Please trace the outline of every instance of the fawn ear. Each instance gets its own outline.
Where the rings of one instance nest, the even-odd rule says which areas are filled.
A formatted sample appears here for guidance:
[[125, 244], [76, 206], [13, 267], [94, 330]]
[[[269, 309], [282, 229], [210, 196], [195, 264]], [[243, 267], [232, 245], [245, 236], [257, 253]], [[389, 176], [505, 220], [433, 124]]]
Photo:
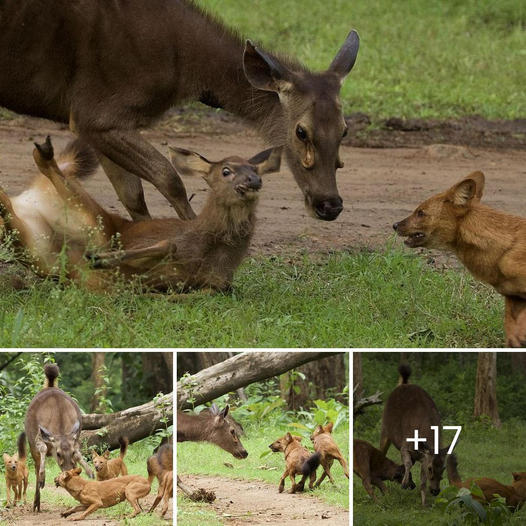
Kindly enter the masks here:
[[345, 78], [352, 69], [355, 63], [357, 57], [360, 41], [358, 34], [354, 29], [348, 35], [345, 41], [330, 66], [328, 71], [336, 73], [339, 77], [341, 81]]
[[250, 158], [248, 162], [255, 167], [257, 174], [261, 175], [266, 173], [279, 172], [281, 163], [282, 147], [268, 149], [263, 151]]
[[480, 201], [483, 193], [485, 179], [482, 172], [475, 172], [470, 175], [455, 185], [447, 192], [448, 196], [456, 206], [465, 206], [471, 203]]
[[80, 475], [82, 472], [82, 468], [80, 467], [76, 467], [73, 471], [76, 475]]
[[179, 174], [184, 176], [207, 175], [209, 172], [211, 164], [206, 158], [194, 152], [185, 149], [173, 147], [169, 147], [169, 152], [171, 163]]

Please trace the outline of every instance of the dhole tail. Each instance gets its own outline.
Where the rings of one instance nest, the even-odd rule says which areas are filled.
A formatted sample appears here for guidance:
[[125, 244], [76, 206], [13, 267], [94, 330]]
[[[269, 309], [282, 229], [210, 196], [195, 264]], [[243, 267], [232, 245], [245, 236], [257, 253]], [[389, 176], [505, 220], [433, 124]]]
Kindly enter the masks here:
[[25, 461], [26, 459], [26, 436], [25, 432], [21, 432], [19, 436], [17, 442], [18, 451], [18, 455], [19, 461]]
[[458, 472], [457, 465], [457, 459], [455, 454], [449, 454], [447, 460], [447, 467], [448, 479], [450, 484], [458, 487], [462, 487], [461, 484], [461, 478]]
[[321, 456], [319, 452], [316, 452], [308, 458], [305, 462], [302, 467], [302, 474], [307, 476], [309, 475], [316, 470], [320, 463], [320, 458]]
[[57, 159], [57, 163], [61, 171], [66, 175], [74, 176], [79, 179], [84, 179], [95, 173], [99, 163], [98, 159], [93, 149], [81, 139], [75, 139], [67, 144], [63, 151], [59, 155]]
[[128, 445], [129, 445], [129, 441], [127, 437], [119, 437], [120, 451], [120, 458], [123, 460], [126, 454]]

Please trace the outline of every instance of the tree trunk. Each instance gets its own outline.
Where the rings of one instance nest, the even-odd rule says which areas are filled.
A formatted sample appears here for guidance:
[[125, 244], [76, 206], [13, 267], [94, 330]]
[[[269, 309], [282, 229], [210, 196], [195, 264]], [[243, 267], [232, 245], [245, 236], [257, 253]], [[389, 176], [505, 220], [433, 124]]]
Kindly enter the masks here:
[[88, 414], [82, 415], [82, 423], [81, 442], [86, 444], [87, 448], [104, 445], [110, 450], [119, 448], [119, 436], [127, 437], [131, 443], [135, 442], [153, 434], [157, 430], [165, 428], [173, 423], [173, 393], [161, 396], [157, 401], [152, 400], [140, 406], [129, 408], [119, 412], [110, 414]]
[[496, 391], [497, 369], [496, 364], [497, 352], [479, 352], [478, 357], [474, 406], [474, 417], [488, 416], [492, 422], [496, 427], [500, 427], [501, 423], [499, 418]]
[[102, 412], [106, 409], [100, 406], [101, 398], [106, 397], [106, 388], [104, 385], [104, 377], [105, 353], [103, 352], [92, 352], [92, 373], [91, 377], [94, 388], [94, 392], [91, 404], [91, 412]]
[[511, 352], [511, 362], [513, 371], [518, 373], [522, 375], [526, 375], [526, 353], [522, 352]]
[[142, 352], [141, 355], [142, 359], [143, 379], [147, 388], [147, 392], [151, 397], [160, 392], [165, 393], [173, 392], [173, 368], [169, 369], [166, 365], [166, 361], [163, 355], [166, 353], [152, 352]]
[[333, 391], [330, 395], [342, 401], [341, 396], [337, 398], [336, 394], [342, 392], [346, 384], [346, 369], [345, 365], [344, 354], [332, 356], [308, 363], [294, 370], [304, 374], [306, 379], [303, 379], [292, 371], [287, 372], [284, 376], [288, 377], [286, 398], [287, 404], [289, 410], [296, 410], [301, 407], [306, 408], [312, 406], [312, 400], [321, 399], [327, 397], [327, 391]]
[[356, 398], [362, 398], [364, 391], [363, 384], [363, 380], [362, 357], [361, 352], [353, 352], [353, 391]]
[[239, 388], [270, 377], [279, 375], [291, 369], [312, 361], [341, 353], [331, 351], [327, 352], [244, 352], [186, 378], [181, 379], [177, 386], [177, 405], [179, 409], [183, 409], [202, 404]]

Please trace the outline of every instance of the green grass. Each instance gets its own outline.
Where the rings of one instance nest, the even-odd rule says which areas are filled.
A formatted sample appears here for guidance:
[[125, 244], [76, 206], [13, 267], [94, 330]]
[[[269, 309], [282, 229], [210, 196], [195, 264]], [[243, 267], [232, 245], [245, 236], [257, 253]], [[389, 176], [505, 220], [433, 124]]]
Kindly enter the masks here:
[[[526, 447], [522, 438], [526, 432], [526, 423], [517, 421], [509, 421], [499, 429], [472, 422], [464, 426], [455, 450], [458, 458], [458, 469], [463, 480], [472, 477], [485, 477], [494, 478], [504, 484], [512, 484], [512, 472], [523, 470]], [[395, 483], [387, 482], [388, 492], [383, 498], [376, 489], [379, 503], [375, 505], [365, 491], [360, 479], [354, 474], [353, 481], [353, 513], [355, 526], [444, 526], [453, 524], [454, 515], [447, 517], [431, 503], [436, 499], [428, 494], [428, 504], [426, 508], [421, 508], [419, 490], [403, 490]], [[355, 432], [354, 437], [367, 440], [377, 447], [379, 442], [379, 430], [363, 431]], [[504, 524], [524, 524], [526, 520], [526, 507], [507, 520]], [[400, 453], [392, 446], [387, 457], [400, 464]], [[411, 471], [418, 489], [421, 465], [417, 464]], [[445, 471], [441, 489], [448, 487], [447, 475]], [[448, 422], [443, 425], [455, 425], [461, 422]]]
[[[294, 427], [279, 427], [265, 422], [256, 426], [251, 425], [245, 426], [246, 436], [242, 437], [242, 442], [249, 455], [245, 460], [238, 460], [226, 452], [211, 444], [186, 442], [178, 446], [177, 455], [177, 469], [180, 476], [184, 478], [184, 474], [200, 474], [265, 481], [274, 486], [277, 494], [279, 481], [284, 469], [284, 458], [282, 453], [272, 453], [263, 457], [261, 455], [269, 451], [268, 445], [276, 439], [282, 436], [288, 431], [298, 435], [298, 430]], [[334, 487], [326, 480], [313, 492], [315, 496], [334, 506], [338, 506], [348, 509], [349, 505], [349, 490], [348, 482], [339, 463], [335, 462], [331, 471], [336, 483]], [[199, 521], [199, 516], [207, 510], [201, 506], [195, 506], [187, 499], [181, 499], [178, 503], [178, 525], [195, 526], [205, 523]], [[342, 424], [332, 433], [345, 459], [349, 459], [349, 433], [348, 426]], [[304, 438], [302, 442], [305, 447], [312, 450], [311, 440]], [[285, 485], [285, 491], [290, 490], [290, 481], [287, 477]], [[232, 464], [234, 469], [224, 466], [225, 461]], [[273, 470], [260, 469], [261, 465]], [[318, 469], [318, 476], [322, 473]]]
[[469, 114], [480, 114], [487, 118], [517, 118], [526, 115], [526, 99], [523, 95], [526, 82], [526, 3], [515, 0], [450, 0], [446, 2], [419, 0], [409, 0], [394, 3], [387, 0], [373, 0], [366, 2], [334, 0], [329, 4], [315, 0], [284, 2], [280, 0], [252, 0], [247, 10], [244, 0], [198, 0], [201, 4], [249, 37], [272, 49], [294, 55], [316, 71], [326, 69], [351, 28], [357, 28], [361, 38], [361, 47], [356, 65], [342, 91], [345, 112], [358, 111], [365, 112], [376, 118], [393, 116], [412, 117], [457, 117]]
[[[115, 506], [95, 512], [93, 518], [106, 518], [116, 521], [122, 525], [145, 526], [157, 526], [161, 524], [170, 524], [172, 521], [163, 521], [159, 516], [160, 505], [152, 514], [142, 513], [133, 519], [128, 519], [133, 511], [132, 507], [125, 501]], [[54, 478], [61, 472], [54, 460], [46, 459], [46, 485], [41, 492], [41, 510], [48, 511], [52, 508], [60, 508], [60, 512], [77, 505], [77, 501], [64, 491], [62, 495], [58, 495], [54, 488]], [[129, 446], [125, 460], [129, 474], [135, 474], [147, 477], [146, 462], [159, 440], [144, 439]], [[29, 485], [27, 493], [28, 506], [33, 501], [35, 489], [35, 473], [32, 460], [29, 456], [28, 460], [29, 472]], [[156, 495], [158, 487], [156, 478], [153, 483], [150, 495]], [[91, 458], [84, 456], [92, 468]], [[0, 503], [5, 505], [5, 492]], [[115, 457], [118, 453], [112, 452], [111, 458]], [[85, 472], [81, 476], [86, 477]]]
[[502, 299], [489, 288], [475, 281], [463, 270], [437, 271], [426, 264], [423, 257], [401, 250], [387, 249], [382, 252], [337, 253], [320, 257], [299, 256], [295, 259], [266, 258], [248, 259], [236, 275], [234, 293], [228, 296], [190, 297], [183, 303], [173, 303], [164, 298], [147, 298], [126, 289], [115, 295], [96, 295], [71, 286], [62, 288], [48, 281], [25, 291], [2, 291], [0, 298], [0, 347], [7, 347], [296, 347], [499, 347], [504, 341]]

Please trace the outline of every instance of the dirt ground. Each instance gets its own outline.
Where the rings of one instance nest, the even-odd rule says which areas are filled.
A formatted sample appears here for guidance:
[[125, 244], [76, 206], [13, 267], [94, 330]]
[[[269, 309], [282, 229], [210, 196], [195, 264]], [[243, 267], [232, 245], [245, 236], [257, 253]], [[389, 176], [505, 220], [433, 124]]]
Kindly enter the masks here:
[[197, 475], [184, 475], [184, 482], [192, 487], [214, 491], [217, 498], [210, 506], [219, 516], [222, 521], [230, 526], [279, 524], [281, 526], [318, 526], [322, 524], [328, 526], [347, 526], [349, 522], [349, 513], [344, 509], [329, 505], [307, 493], [299, 494], [278, 493], [276, 485], [270, 485], [264, 482]]
[[[8, 509], [0, 512], [0, 521], [6, 521], [7, 525], [26, 526], [65, 526], [71, 524], [71, 520], [61, 517], [60, 514], [67, 509], [63, 506], [57, 506], [47, 503], [44, 494], [41, 498], [41, 512], [37, 514], [31, 511], [32, 505], [29, 498], [26, 505]], [[122, 521], [111, 520], [106, 518], [101, 518], [101, 512], [96, 512], [92, 515], [89, 515], [84, 521], [91, 526], [118, 526]], [[153, 513], [157, 515], [159, 519], [159, 525], [165, 524], [167, 525], [172, 524], [173, 516], [172, 506], [169, 506], [164, 522], [160, 515], [160, 508], [162, 504], [161, 502]], [[144, 511], [148, 510], [152, 505], [156, 495], [156, 491], [139, 501]], [[69, 495], [65, 489], [48, 486], [47, 490], [65, 496]], [[127, 504], [126, 513], [127, 517], [132, 514], [133, 510], [131, 506]], [[71, 497], [71, 507], [76, 506], [76, 501]], [[78, 513], [71, 516], [74, 517], [78, 516]]]
[[[346, 166], [338, 172], [338, 185], [346, 208], [335, 222], [325, 222], [311, 218], [305, 211], [302, 196], [287, 167], [283, 166], [279, 174], [265, 176], [258, 212], [259, 220], [251, 250], [253, 254], [289, 254], [299, 250], [320, 251], [379, 247], [393, 236], [391, 225], [409, 214], [419, 202], [475, 170], [481, 170], [487, 175], [485, 203], [512, 213], [526, 215], [526, 144], [520, 122], [506, 131], [505, 123], [495, 131], [491, 127], [483, 134], [483, 124], [476, 120], [466, 127], [458, 125], [439, 128], [407, 121], [393, 122], [392, 144], [409, 144], [411, 147], [379, 148], [358, 148], [350, 145], [360, 133], [353, 127], [354, 138], [341, 147], [341, 156]], [[214, 161], [233, 154], [249, 157], [266, 147], [255, 134], [227, 116], [214, 115], [196, 120], [191, 116], [175, 113], [152, 129], [144, 132], [145, 137], [167, 155], [167, 145], [172, 144], [195, 150]], [[12, 120], [0, 121], [0, 184], [11, 196], [24, 189], [35, 172], [32, 157], [32, 140], [42, 141], [48, 133], [52, 136], [58, 152], [72, 136], [64, 126], [38, 119], [18, 117]], [[86, 187], [102, 204], [114, 210], [123, 210], [107, 178], [100, 169], [96, 176], [86, 182]], [[173, 211], [162, 196], [146, 182], [146, 194], [151, 213], [156, 217], [172, 215]], [[485, 148], [450, 144], [427, 144], [433, 139], [459, 141], [463, 128], [467, 136], [482, 137], [491, 145]], [[207, 187], [202, 179], [185, 178], [189, 194], [196, 193], [192, 203], [197, 211], [204, 200]], [[382, 146], [387, 146], [386, 130], [382, 130]], [[375, 146], [374, 133], [369, 141]], [[429, 130], [442, 130], [434, 135]]]

